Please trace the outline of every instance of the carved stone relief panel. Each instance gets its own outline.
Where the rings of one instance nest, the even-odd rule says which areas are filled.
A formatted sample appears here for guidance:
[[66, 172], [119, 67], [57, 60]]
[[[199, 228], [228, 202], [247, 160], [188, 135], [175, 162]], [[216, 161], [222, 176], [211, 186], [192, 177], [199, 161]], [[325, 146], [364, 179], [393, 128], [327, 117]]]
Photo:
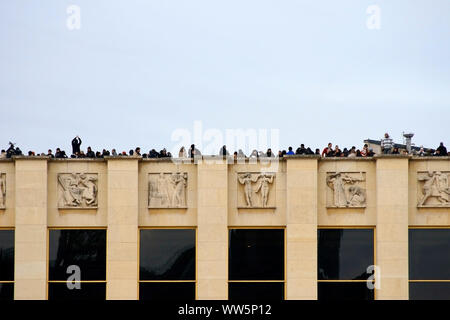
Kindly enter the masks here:
[[366, 172], [328, 172], [326, 177], [327, 191], [327, 207], [332, 208], [366, 208]]
[[188, 180], [188, 176], [187, 172], [180, 173], [179, 171], [175, 173], [150, 173], [148, 179], [148, 208], [187, 208], [186, 192]]
[[450, 187], [449, 182], [450, 176], [450, 172], [432, 171], [427, 172], [417, 172], [418, 186], [418, 190], [417, 194], [418, 202], [418, 207], [450, 207]]
[[58, 173], [58, 208], [63, 209], [75, 208], [80, 209], [86, 209], [97, 208], [98, 204], [98, 174], [94, 173]]
[[4, 209], [6, 204], [6, 174], [4, 173], [0, 173], [0, 209]]
[[276, 201], [275, 200], [275, 173], [267, 172], [241, 172], [237, 173], [238, 195], [238, 208], [275, 208]]

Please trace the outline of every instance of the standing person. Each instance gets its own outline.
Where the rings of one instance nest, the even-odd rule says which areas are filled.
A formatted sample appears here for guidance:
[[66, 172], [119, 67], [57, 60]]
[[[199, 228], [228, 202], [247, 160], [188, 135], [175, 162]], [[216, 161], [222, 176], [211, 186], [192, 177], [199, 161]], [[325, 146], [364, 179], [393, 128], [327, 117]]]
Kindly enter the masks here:
[[439, 156], [447, 156], [448, 154], [446, 147], [445, 147], [443, 142], [440, 142], [440, 144], [438, 148], [436, 149], [439, 150]]
[[6, 158], [11, 158], [12, 155], [15, 155], [15, 144], [11, 142], [9, 142], [9, 147], [6, 151]]
[[80, 147], [82, 142], [78, 135], [72, 140], [72, 154], [76, 154], [78, 152], [79, 154], [80, 150]]
[[338, 146], [337, 144], [335, 147], [334, 153], [333, 151], [333, 156], [336, 157], [340, 157], [341, 155], [341, 151]]
[[92, 150], [90, 146], [87, 148], [87, 150], [86, 157], [89, 158], [95, 158], [95, 154]]
[[332, 143], [328, 143], [328, 146], [324, 148], [321, 155], [322, 155], [322, 157], [332, 156], [332, 151], [333, 153], [332, 147]]
[[201, 156], [201, 152], [196, 148], [195, 149], [195, 144], [192, 144], [190, 149], [189, 150], [189, 156], [192, 158]]
[[425, 152], [423, 146], [420, 146], [420, 149], [418, 153], [416, 154], [419, 156], [425, 156]]
[[301, 144], [299, 148], [297, 148], [296, 153], [298, 155], [302, 155], [306, 154], [306, 149], [304, 145], [305, 144]]
[[141, 150], [140, 147], [138, 147], [134, 150], [136, 151], [134, 152], [136, 156], [141, 156], [141, 152], [140, 154]]
[[293, 149], [290, 145], [288, 148], [288, 152], [285, 154], [290, 155], [294, 155]]
[[221, 149], [219, 151], [219, 156], [225, 157], [223, 156], [228, 156], [229, 154], [226, 148], [226, 145], [223, 145]]
[[363, 157], [367, 157], [369, 153], [368, 144], [364, 144], [363, 149], [361, 151], [361, 156]]
[[385, 133], [384, 137], [385, 138], [381, 139], [381, 149], [383, 154], [391, 154], [392, 149], [394, 146], [393, 139], [391, 139], [388, 133]]
[[184, 146], [182, 146], [179, 151], [179, 158], [186, 158], [187, 156], [186, 150], [185, 150]]

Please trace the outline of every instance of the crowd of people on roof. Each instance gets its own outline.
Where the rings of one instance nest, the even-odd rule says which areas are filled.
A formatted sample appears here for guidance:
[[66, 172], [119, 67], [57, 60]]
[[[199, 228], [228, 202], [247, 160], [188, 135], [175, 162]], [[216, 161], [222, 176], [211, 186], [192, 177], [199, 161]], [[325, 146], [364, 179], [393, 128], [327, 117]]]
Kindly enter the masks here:
[[[333, 146], [331, 142], [322, 150], [316, 148], [314, 152], [310, 147], [306, 147], [303, 143], [295, 150], [290, 146], [285, 150], [281, 150], [275, 153], [269, 147], [266, 152], [253, 150], [248, 157], [241, 149], [233, 153], [233, 158], [266, 158], [290, 156], [297, 155], [314, 155], [324, 157], [373, 157], [376, 153], [365, 143], [362, 149], [358, 149], [354, 146], [347, 148], [340, 149], [338, 145]], [[89, 145], [85, 153], [81, 148], [82, 140], [78, 135], [71, 142], [72, 148], [72, 152], [69, 157], [64, 150], [57, 148], [54, 154], [50, 148], [46, 153], [37, 154], [33, 151], [28, 151], [28, 156], [46, 156], [52, 158], [96, 158], [130, 156], [146, 158], [173, 158], [172, 154], [165, 149], [158, 151], [152, 149], [147, 153], [141, 153], [140, 147], [127, 151], [117, 152], [115, 148], [110, 151], [105, 149], [94, 152]], [[412, 149], [409, 153], [406, 149], [399, 150], [387, 132], [380, 141], [381, 151], [384, 154], [411, 154], [417, 156], [450, 156], [443, 142], [434, 150], [421, 147]], [[194, 158], [202, 155], [193, 143], [187, 151], [183, 146], [179, 151], [178, 158]], [[0, 158], [10, 158], [13, 156], [24, 156], [19, 147], [16, 147], [14, 143], [10, 142], [8, 150], [1, 150]], [[219, 149], [218, 155], [225, 157], [231, 156], [225, 145]]]

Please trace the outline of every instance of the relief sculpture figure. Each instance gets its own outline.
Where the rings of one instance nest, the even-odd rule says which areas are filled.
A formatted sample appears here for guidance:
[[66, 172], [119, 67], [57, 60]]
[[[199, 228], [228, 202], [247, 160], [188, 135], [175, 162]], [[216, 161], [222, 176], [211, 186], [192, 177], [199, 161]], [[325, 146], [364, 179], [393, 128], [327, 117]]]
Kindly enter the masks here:
[[85, 177], [87, 176], [83, 174], [81, 175], [80, 176], [80, 184], [85, 187], [84, 188], [81, 196], [86, 200], [86, 204], [89, 205], [94, 205], [96, 204], [97, 196], [97, 187], [95, 183], [98, 180], [94, 177]]
[[348, 189], [350, 194], [349, 201], [349, 206], [353, 207], [357, 207], [364, 206], [366, 202], [366, 193], [364, 189], [358, 186], [350, 186]]
[[59, 203], [59, 207], [63, 208], [70, 207], [93, 207], [97, 206], [97, 195], [98, 191], [96, 174], [72, 173], [70, 174], [58, 174], [58, 183], [60, 191]]
[[252, 182], [256, 182], [258, 178], [259, 177], [253, 178], [252, 179], [252, 175], [249, 173], [245, 173], [239, 176], [238, 175], [238, 179], [239, 183], [244, 185], [244, 191], [247, 207], [251, 207], [253, 206], [252, 201], [252, 192], [253, 194], [252, 186]]
[[423, 196], [418, 205], [421, 206], [425, 206], [429, 199], [434, 198], [439, 202], [436, 206], [446, 206], [450, 205], [450, 189], [448, 181], [448, 174], [438, 171], [434, 172], [430, 171], [420, 176], [419, 176], [418, 180], [424, 182], [422, 188]]
[[348, 174], [339, 172], [327, 174], [326, 182], [329, 188], [333, 190], [334, 194], [333, 193], [334, 207], [359, 207], [364, 206], [366, 201], [366, 197], [365, 190], [358, 186], [349, 186], [346, 188], [347, 185], [351, 185], [365, 180], [360, 172], [360, 178], [353, 178]]
[[176, 173], [172, 174], [172, 182], [174, 185], [174, 190], [172, 200], [172, 205], [175, 207], [182, 207], [186, 205], [185, 203], [185, 199], [184, 194], [187, 183], [186, 180], [187, 180], [185, 176], [178, 172], [179, 173]]
[[167, 206], [167, 208], [170, 204], [169, 201], [168, 182], [164, 173], [160, 173], [159, 177], [157, 181], [157, 195], [160, 199], [160, 205], [163, 206]]
[[149, 183], [148, 204], [149, 208], [175, 208], [186, 207], [186, 196], [185, 194], [187, 186], [187, 173], [182, 173], [178, 172], [174, 173], [153, 173], [149, 174]]
[[6, 193], [6, 187], [5, 176], [4, 174], [0, 174], [0, 206], [2, 209], [5, 205]]
[[268, 198], [269, 194], [269, 184], [273, 183], [273, 175], [269, 174], [261, 174], [259, 177], [260, 181], [258, 186], [256, 190], [255, 191], [256, 193], [260, 191], [261, 191], [261, 195], [262, 197], [261, 201], [262, 203], [262, 207], [267, 207]]

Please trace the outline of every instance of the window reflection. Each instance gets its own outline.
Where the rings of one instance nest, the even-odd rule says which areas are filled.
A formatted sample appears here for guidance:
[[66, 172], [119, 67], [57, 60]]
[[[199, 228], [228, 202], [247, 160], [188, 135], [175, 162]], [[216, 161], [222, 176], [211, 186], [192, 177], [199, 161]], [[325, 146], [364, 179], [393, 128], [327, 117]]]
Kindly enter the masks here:
[[195, 280], [195, 230], [191, 229], [147, 229], [141, 230], [140, 251], [140, 280]]
[[374, 264], [374, 254], [373, 233], [373, 229], [318, 229], [318, 280], [365, 280], [371, 275], [367, 273], [367, 267]]
[[140, 232], [140, 263], [139, 296], [139, 300], [195, 300], [196, 258], [196, 229], [142, 229]]
[[[450, 282], [445, 282], [450, 280], [450, 229], [441, 229], [437, 228], [429, 229], [417, 229], [411, 228], [409, 231], [409, 298], [412, 300], [450, 300]], [[427, 280], [433, 280], [433, 282], [427, 282]]]
[[450, 280], [450, 229], [409, 229], [409, 278], [412, 280]]
[[70, 265], [75, 265], [80, 267], [81, 273], [81, 280], [106, 280], [106, 230], [85, 230], [50, 230], [49, 239], [49, 280], [66, 280], [68, 276], [67, 269]]
[[0, 230], [0, 281], [14, 281], [14, 230]]
[[284, 229], [229, 229], [229, 280], [284, 280]]

